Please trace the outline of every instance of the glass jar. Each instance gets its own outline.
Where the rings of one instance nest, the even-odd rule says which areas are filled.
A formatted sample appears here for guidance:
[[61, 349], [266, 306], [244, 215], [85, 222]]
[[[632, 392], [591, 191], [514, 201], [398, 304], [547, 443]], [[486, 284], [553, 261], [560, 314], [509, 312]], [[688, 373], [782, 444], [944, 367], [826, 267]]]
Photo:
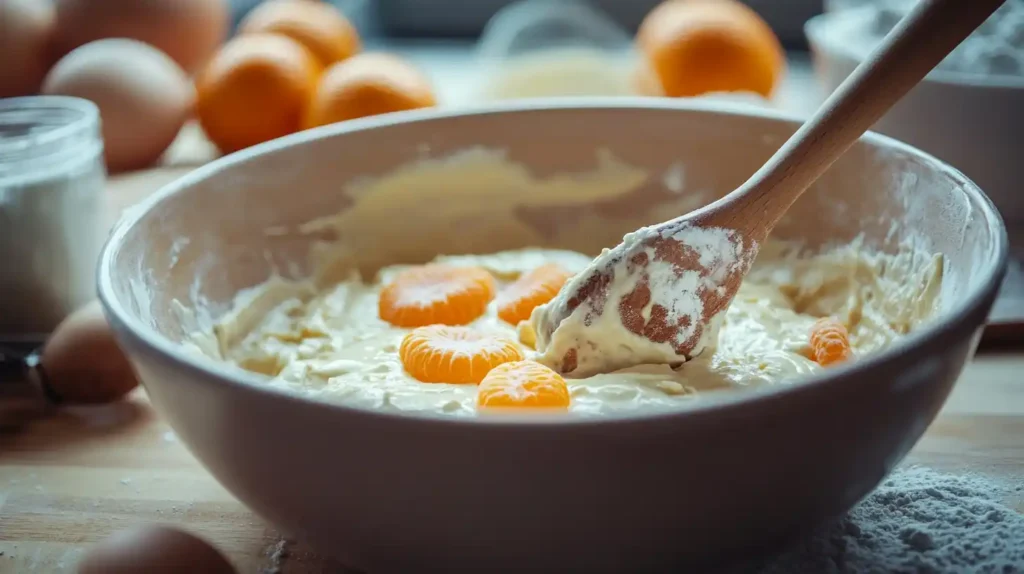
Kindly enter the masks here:
[[104, 190], [105, 170], [99, 112], [96, 106], [87, 100], [69, 97], [42, 96], [0, 99], [0, 274], [0, 338], [7, 340], [42, 340], [72, 311], [95, 298], [95, 269], [106, 233], [107, 209]]
[[487, 23], [476, 48], [480, 68], [484, 70], [477, 96], [484, 101], [491, 100], [536, 97], [626, 95], [632, 94], [631, 74], [635, 63], [631, 48], [631, 37], [606, 15], [585, 1], [575, 0], [520, 0], [501, 9]]

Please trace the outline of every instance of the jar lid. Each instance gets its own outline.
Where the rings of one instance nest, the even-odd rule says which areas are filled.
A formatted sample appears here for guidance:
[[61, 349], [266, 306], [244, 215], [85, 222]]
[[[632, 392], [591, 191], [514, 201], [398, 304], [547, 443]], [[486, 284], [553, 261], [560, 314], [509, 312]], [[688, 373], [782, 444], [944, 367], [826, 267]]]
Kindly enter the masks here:
[[93, 162], [103, 149], [98, 108], [92, 102], [80, 98], [61, 96], [33, 96], [5, 99], [0, 99], [0, 186], [20, 183], [53, 173], [58, 170], [71, 168], [84, 161]]

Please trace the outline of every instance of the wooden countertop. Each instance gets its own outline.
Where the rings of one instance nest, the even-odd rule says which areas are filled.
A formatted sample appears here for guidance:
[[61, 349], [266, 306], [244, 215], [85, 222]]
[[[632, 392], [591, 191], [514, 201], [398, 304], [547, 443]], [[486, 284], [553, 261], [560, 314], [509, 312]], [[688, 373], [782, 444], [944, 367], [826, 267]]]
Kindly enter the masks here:
[[[291, 574], [346, 571], [339, 565], [314, 554], [305, 547], [287, 542], [271, 527], [238, 503], [196, 462], [165, 423], [152, 410], [143, 392], [138, 390], [127, 402], [104, 407], [67, 409], [53, 417], [33, 423], [16, 434], [0, 435], [0, 574], [72, 572], [84, 549], [108, 534], [133, 525], [152, 522], [175, 523], [208, 539], [229, 556], [241, 573], [276, 572]], [[970, 471], [1000, 477], [1024, 476], [1024, 386], [1019, 375], [1024, 366], [1024, 354], [981, 356], [969, 365], [941, 414], [909, 457], [908, 461], [947, 471]], [[1014, 500], [1018, 509], [1024, 510], [1024, 500]]]
[[[15, 432], [0, 435], [0, 574], [72, 572], [85, 549], [111, 532], [142, 523], [160, 522], [180, 525], [208, 539], [229, 556], [241, 573], [274, 572], [292, 574], [345, 571], [340, 565], [317, 556], [301, 545], [285, 541], [278, 532], [237, 502], [191, 456], [167, 425], [155, 414], [141, 389], [124, 402], [104, 407], [67, 409]], [[995, 476], [1023, 476], [1024, 465], [1024, 387], [1019, 373], [1024, 370], [1024, 353], [979, 355], [968, 367], [942, 412], [907, 461], [949, 471], [970, 471]], [[159, 169], [116, 176], [110, 180], [110, 197], [120, 210], [211, 157], [211, 148], [194, 126], [187, 126]], [[804, 94], [806, 83], [790, 83], [789, 93]], [[1010, 501], [1024, 510], [1024, 500]]]

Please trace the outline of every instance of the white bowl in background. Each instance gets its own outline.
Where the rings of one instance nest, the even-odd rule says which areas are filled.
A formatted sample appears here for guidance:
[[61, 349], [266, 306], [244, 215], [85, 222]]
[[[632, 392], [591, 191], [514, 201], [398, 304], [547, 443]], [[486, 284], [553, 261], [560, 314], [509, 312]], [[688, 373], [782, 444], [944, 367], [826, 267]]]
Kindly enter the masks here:
[[[1014, 223], [1024, 223], [1024, 78], [973, 75], [936, 71], [930, 74], [872, 128], [927, 151], [961, 170], [989, 195], [1011, 228]], [[833, 92], [856, 67], [868, 52], [862, 42], [858, 46], [854, 32], [865, 27], [864, 18], [870, 17], [870, 12], [851, 10], [820, 15], [808, 20], [805, 27], [817, 80], [827, 93]]]

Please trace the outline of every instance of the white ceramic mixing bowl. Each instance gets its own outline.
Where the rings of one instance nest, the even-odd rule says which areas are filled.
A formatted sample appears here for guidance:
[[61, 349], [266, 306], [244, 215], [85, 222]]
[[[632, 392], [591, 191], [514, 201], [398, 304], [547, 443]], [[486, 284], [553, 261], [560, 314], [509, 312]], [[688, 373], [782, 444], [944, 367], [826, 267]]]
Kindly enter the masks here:
[[[737, 187], [800, 125], [762, 110], [729, 111], [707, 102], [616, 98], [512, 105], [465, 112], [437, 110], [392, 114], [307, 131], [220, 159], [167, 186], [124, 218], [112, 235], [99, 267], [99, 290], [106, 312], [156, 408], [198, 459], [232, 494], [287, 533], [366, 572], [702, 572], [701, 565], [770, 544], [843, 512], [876, 486], [915, 444], [938, 412], [975, 346], [1006, 266], [1007, 240], [1000, 218], [981, 191], [957, 171], [916, 149], [875, 134], [865, 135], [793, 208], [774, 236], [804, 240], [810, 246], [862, 237], [866, 249], [891, 249], [908, 240], [945, 257], [939, 316], [892, 347], [796, 384], [772, 385], [702, 400], [672, 413], [639, 412], [597, 419], [460, 419], [396, 414], [316, 401], [269, 388], [261, 377], [186, 352], [179, 342], [191, 330], [182, 309], [222, 315], [236, 294], [281, 272], [297, 275], [322, 236], [318, 233], [282, 232], [366, 200], [378, 207], [343, 231], [360, 263], [416, 263], [437, 255], [544, 246], [597, 253], [640, 225], [678, 216], [683, 204], [701, 205]], [[612, 197], [559, 202], [545, 194], [522, 194], [503, 177], [476, 177], [457, 224], [430, 211], [466, 174], [444, 182], [416, 176], [403, 181], [404, 202], [380, 202], [378, 193], [360, 194], [355, 183], [429, 157], [439, 159], [479, 147], [500, 151], [536, 177], [590, 173], [602, 150], [645, 172]], [[461, 164], [445, 161], [430, 164], [448, 175]], [[512, 201], [514, 213], [494, 208]]]

